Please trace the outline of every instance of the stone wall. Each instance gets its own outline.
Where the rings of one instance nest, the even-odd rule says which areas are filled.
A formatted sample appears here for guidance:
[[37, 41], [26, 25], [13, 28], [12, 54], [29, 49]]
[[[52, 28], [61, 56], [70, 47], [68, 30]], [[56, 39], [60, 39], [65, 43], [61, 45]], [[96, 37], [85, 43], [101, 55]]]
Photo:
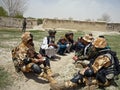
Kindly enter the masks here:
[[68, 20], [63, 20], [49, 19], [44, 19], [43, 24], [43, 28], [47, 29], [48, 28], [56, 28], [54, 29], [61, 28], [68, 29], [83, 30], [94, 30], [103, 31], [107, 30], [106, 27], [107, 27], [107, 23], [105, 22], [92, 22], [82, 21], [78, 21], [70, 20], [72, 21]]
[[[16, 18], [6, 17], [0, 17], [0, 25], [1, 29], [3, 27], [7, 28], [5, 27], [10, 28], [22, 28], [22, 25], [23, 19]], [[27, 18], [27, 28], [32, 28], [37, 25], [37, 20], [35, 19], [31, 19]]]

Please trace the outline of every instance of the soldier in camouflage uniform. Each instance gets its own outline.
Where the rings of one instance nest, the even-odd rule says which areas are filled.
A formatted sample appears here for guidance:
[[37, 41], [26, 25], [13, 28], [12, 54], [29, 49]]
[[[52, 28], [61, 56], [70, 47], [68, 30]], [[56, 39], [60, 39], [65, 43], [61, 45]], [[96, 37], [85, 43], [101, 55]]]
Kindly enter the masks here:
[[105, 47], [107, 47], [107, 43], [105, 39], [103, 38], [98, 38], [91, 44], [93, 45], [93, 49], [92, 50], [97, 54], [94, 54], [94, 58], [91, 59], [93, 60], [91, 60], [89, 65], [85, 68], [83, 70], [79, 71], [77, 75], [76, 75], [70, 80], [64, 83], [62, 83], [50, 84], [52, 89], [53, 90], [59, 90], [68, 89], [73, 88], [80, 84], [89, 85], [93, 86], [94, 85], [108, 86], [113, 79], [116, 74], [117, 70], [116, 66], [119, 66], [119, 60], [117, 60], [114, 58], [114, 54], [110, 53], [113, 52], [109, 49]]
[[80, 43], [82, 44], [78, 44], [80, 45], [76, 47], [81, 48], [75, 52], [75, 57], [74, 55], [73, 60], [75, 60], [75, 65], [80, 64], [84, 65], [82, 66], [87, 66], [85, 65], [89, 64], [89, 59], [88, 61], [89, 57], [89, 53], [91, 53], [91, 50], [90, 50], [92, 46], [92, 44], [91, 44], [93, 40], [93, 37], [89, 35], [85, 35], [85, 36], [80, 38]]
[[[21, 36], [22, 41], [19, 45], [12, 50], [12, 57], [15, 67], [18, 73], [20, 71], [24, 72], [28, 72], [32, 71], [39, 76], [45, 78], [50, 82], [56, 82], [52, 77], [52, 71], [50, 67], [50, 63], [48, 59], [42, 58], [44, 57], [40, 54], [39, 54], [36, 52], [35, 51], [33, 40], [33, 35], [29, 32], [25, 32], [22, 36], [22, 38]], [[44, 66], [43, 71], [42, 69], [39, 65], [41, 64], [45, 65]]]

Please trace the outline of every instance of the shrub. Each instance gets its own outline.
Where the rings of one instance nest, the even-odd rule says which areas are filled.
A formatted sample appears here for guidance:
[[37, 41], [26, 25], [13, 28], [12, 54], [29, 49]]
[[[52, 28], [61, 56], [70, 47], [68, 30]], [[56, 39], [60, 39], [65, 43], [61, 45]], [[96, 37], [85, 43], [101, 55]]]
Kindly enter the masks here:
[[38, 25], [43, 23], [43, 19], [37, 19], [37, 23]]
[[4, 17], [8, 16], [8, 14], [3, 7], [0, 7], [0, 16], [4, 16]]

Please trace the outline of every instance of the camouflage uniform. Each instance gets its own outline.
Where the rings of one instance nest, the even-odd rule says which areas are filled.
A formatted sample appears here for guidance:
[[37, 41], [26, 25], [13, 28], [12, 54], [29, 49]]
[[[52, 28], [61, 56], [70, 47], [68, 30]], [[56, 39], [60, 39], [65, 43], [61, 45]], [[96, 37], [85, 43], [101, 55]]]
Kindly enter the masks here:
[[105, 39], [103, 38], [98, 38], [92, 43], [94, 47], [93, 51], [96, 51], [96, 55], [95, 53], [93, 60], [91, 60], [89, 65], [87, 65], [89, 66], [83, 69], [84, 70], [79, 71], [77, 75], [75, 76], [70, 80], [64, 83], [63, 86], [59, 87], [59, 83], [55, 84], [51, 84], [51, 88], [53, 88], [53, 90], [57, 90], [56, 88], [57, 86], [58, 90], [61, 90], [65, 88], [67, 89], [75, 87], [79, 84], [92, 85], [99, 85], [106, 86], [110, 85], [111, 79], [112, 81], [115, 75], [116, 70], [115, 69], [115, 61], [112, 55], [113, 54], [108, 53], [111, 51], [107, 49], [106, 48], [107, 44]]
[[[74, 60], [75, 60], [76, 64], [75, 62], [76, 65], [80, 63], [81, 65], [86, 66], [88, 63], [89, 65], [89, 60], [90, 56], [89, 58], [90, 55], [89, 54], [91, 53], [92, 45], [91, 43], [93, 39], [94, 38], [88, 35], [85, 35], [81, 40], [81, 44], [85, 46], [83, 47], [82, 45], [82, 48], [76, 52], [75, 51], [75, 56], [73, 57]], [[75, 57], [78, 59], [74, 59], [74, 58]], [[79, 47], [80, 47], [80, 46], [79, 45]], [[92, 51], [92, 53], [93, 53], [93, 52]]]
[[[55, 81], [50, 75], [51, 72], [49, 60], [45, 59], [47, 60], [43, 60], [43, 57], [39, 54], [35, 52], [34, 44], [33, 41], [33, 37], [31, 33], [29, 32], [25, 32], [22, 36], [22, 38], [21, 36], [22, 41], [17, 47], [12, 50], [12, 57], [15, 67], [18, 72], [20, 71], [24, 72], [28, 72], [32, 71], [36, 74], [39, 74], [37, 75], [45, 78], [51, 82]], [[38, 65], [43, 64], [44, 66], [44, 72], [42, 72], [42, 68]]]

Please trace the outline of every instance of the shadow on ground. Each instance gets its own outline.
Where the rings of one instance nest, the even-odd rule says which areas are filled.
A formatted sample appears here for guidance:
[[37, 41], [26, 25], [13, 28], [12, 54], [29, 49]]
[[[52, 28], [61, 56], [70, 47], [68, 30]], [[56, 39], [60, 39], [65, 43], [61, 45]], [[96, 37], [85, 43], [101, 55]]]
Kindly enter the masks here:
[[43, 79], [38, 77], [38, 76], [31, 72], [27, 73], [23, 73], [24, 75], [28, 80], [26, 82], [30, 79], [33, 79], [35, 82], [44, 84], [48, 84], [49, 82]]

